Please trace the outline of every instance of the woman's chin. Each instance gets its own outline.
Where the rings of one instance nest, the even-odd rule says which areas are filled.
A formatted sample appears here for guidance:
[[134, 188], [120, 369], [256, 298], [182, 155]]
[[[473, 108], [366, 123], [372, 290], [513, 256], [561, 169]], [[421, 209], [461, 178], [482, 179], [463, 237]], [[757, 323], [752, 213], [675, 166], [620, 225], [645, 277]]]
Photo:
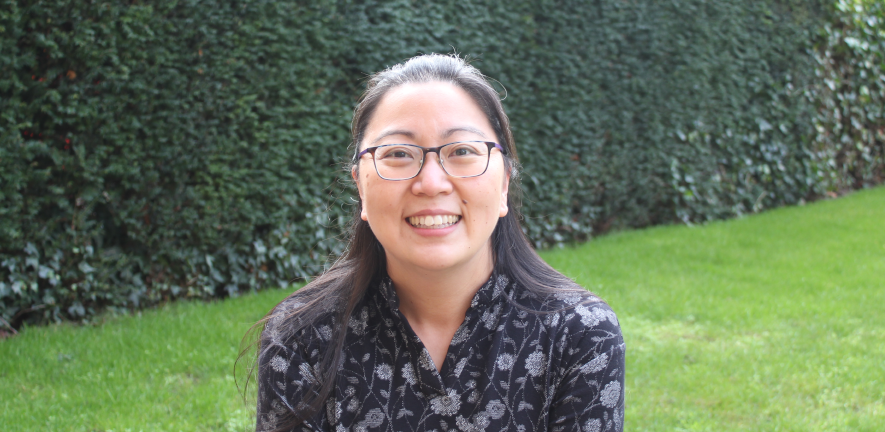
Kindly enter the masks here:
[[398, 259], [394, 261], [402, 268], [409, 271], [415, 270], [422, 271], [431, 271], [435, 272], [450, 269], [460, 268], [462, 263], [453, 257], [438, 254], [430, 256], [422, 256], [422, 253], [417, 253], [416, 255], [408, 257], [405, 259]]
[[437, 272], [449, 270], [468, 271], [474, 266], [485, 268], [491, 265], [491, 250], [490, 246], [486, 248], [486, 253], [477, 253], [462, 245], [458, 246], [449, 244], [427, 245], [396, 251], [394, 255], [390, 249], [386, 250], [388, 257], [388, 263], [396, 265], [404, 271], [410, 271]]

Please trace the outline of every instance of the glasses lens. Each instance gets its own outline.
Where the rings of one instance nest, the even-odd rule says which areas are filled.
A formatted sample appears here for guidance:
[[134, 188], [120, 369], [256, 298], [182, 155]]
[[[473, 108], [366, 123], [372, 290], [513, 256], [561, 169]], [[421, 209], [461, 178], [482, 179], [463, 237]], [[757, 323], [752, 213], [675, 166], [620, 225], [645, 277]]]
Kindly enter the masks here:
[[489, 158], [489, 150], [488, 145], [484, 142], [462, 142], [444, 146], [440, 151], [445, 169], [451, 175], [461, 177], [466, 177], [477, 176], [483, 174], [488, 164]]
[[374, 157], [375, 165], [378, 171], [379, 175], [387, 179], [404, 179], [414, 177], [420, 168], [421, 159], [423, 155], [423, 151], [419, 148], [414, 146], [400, 145], [380, 146], [375, 152]]

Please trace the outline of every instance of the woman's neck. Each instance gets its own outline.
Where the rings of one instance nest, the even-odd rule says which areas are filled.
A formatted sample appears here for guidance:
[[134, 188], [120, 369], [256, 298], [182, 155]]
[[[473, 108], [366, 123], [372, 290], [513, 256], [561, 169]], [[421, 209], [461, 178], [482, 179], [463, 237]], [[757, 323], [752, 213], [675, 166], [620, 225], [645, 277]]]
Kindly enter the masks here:
[[437, 270], [419, 269], [403, 266], [395, 261], [388, 260], [388, 274], [392, 281], [399, 300], [399, 308], [413, 328], [450, 328], [453, 333], [462, 322], [475, 294], [487, 281], [493, 269], [490, 249], [489, 253], [454, 268]]
[[440, 270], [417, 269], [412, 266], [405, 266], [388, 258], [388, 274], [392, 281], [399, 300], [399, 310], [404, 315], [410, 326], [423, 343], [438, 371], [442, 369], [448, 349], [455, 334], [465, 319], [466, 312], [475, 294], [489, 278], [493, 269], [490, 247], [487, 256], [478, 256], [479, 260], [473, 261], [451, 268]]

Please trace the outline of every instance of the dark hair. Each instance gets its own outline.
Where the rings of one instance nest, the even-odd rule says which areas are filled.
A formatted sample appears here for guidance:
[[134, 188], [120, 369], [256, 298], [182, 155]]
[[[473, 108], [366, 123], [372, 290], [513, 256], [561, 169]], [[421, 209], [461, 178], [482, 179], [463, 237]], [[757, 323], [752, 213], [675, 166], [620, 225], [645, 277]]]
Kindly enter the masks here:
[[[444, 82], [454, 84], [467, 92], [484, 112], [495, 131], [498, 141], [504, 149], [504, 164], [510, 175], [507, 215], [499, 219], [491, 237], [491, 241], [495, 272], [506, 276], [518, 286], [542, 298], [549, 298], [566, 290], [583, 290], [580, 286], [545, 263], [537, 254], [520, 227], [519, 194], [519, 163], [512, 133], [498, 94], [480, 71], [456, 55], [429, 54], [418, 56], [371, 76], [353, 117], [351, 149], [354, 163], [367, 127], [378, 104], [391, 89], [409, 83]], [[270, 347], [268, 331], [262, 331], [269, 321], [274, 328], [275, 338], [284, 339], [333, 312], [336, 324], [329, 345], [315, 371], [320, 383], [307, 400], [302, 401], [277, 430], [289, 430], [317, 413], [334, 388], [337, 368], [341, 358], [349, 318], [369, 287], [386, 275], [386, 260], [383, 248], [366, 222], [360, 218], [361, 201], [354, 209], [345, 250], [329, 269], [297, 292], [298, 300], [295, 307], [276, 307], [252, 328], [262, 328], [257, 355], [260, 360]], [[279, 335], [278, 328], [285, 328], [285, 335]]]

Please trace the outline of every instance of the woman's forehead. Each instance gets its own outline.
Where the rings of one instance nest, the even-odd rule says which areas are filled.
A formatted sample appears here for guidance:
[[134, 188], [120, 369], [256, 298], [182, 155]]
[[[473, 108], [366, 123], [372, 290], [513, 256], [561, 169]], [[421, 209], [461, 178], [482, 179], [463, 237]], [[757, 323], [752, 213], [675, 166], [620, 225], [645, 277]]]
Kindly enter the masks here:
[[445, 139], [469, 133], [477, 138], [490, 139], [494, 136], [494, 131], [484, 112], [472, 97], [463, 89], [453, 84], [444, 82], [431, 82], [429, 83], [405, 84], [390, 90], [380, 101], [367, 126], [363, 147], [371, 146], [387, 137], [399, 137], [413, 139]]

